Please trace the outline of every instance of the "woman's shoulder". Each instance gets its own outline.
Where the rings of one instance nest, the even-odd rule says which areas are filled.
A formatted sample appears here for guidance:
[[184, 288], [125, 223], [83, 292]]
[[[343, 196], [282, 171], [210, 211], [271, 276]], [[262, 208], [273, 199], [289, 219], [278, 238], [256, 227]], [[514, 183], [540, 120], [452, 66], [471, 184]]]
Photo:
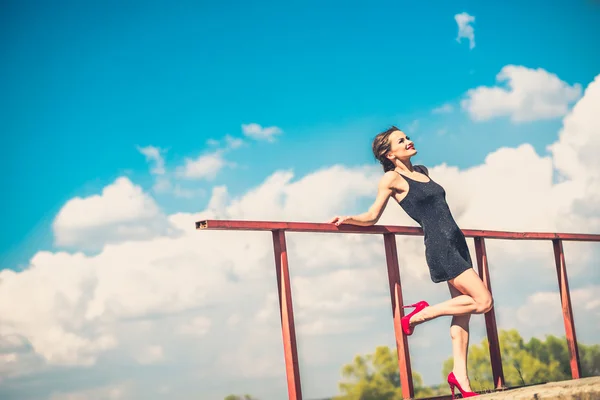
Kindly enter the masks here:
[[396, 170], [392, 170], [384, 173], [380, 180], [379, 185], [380, 190], [399, 191], [403, 191], [406, 185], [407, 185], [407, 181], [405, 177], [401, 174], [395, 171]]
[[423, 173], [428, 176], [429, 176], [428, 168], [424, 165], [416, 165], [414, 166], [421, 170], [419, 171]]
[[395, 181], [396, 181], [401, 177], [396, 171], [392, 170], [388, 171], [386, 171], [381, 178], [379, 183], [381, 187], [382, 186], [392, 187], [393, 186]]

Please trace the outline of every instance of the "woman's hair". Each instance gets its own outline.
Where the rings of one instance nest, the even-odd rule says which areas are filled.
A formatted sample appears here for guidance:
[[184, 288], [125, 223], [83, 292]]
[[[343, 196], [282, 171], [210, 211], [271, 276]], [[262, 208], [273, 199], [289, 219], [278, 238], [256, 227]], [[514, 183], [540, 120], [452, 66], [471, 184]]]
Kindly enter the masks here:
[[380, 133], [375, 137], [373, 141], [372, 146], [373, 153], [376, 159], [382, 164], [384, 172], [391, 171], [395, 169], [395, 165], [390, 159], [386, 157], [387, 153], [391, 150], [391, 145], [389, 137], [394, 131], [399, 131], [400, 129], [394, 126], [392, 126], [384, 131]]

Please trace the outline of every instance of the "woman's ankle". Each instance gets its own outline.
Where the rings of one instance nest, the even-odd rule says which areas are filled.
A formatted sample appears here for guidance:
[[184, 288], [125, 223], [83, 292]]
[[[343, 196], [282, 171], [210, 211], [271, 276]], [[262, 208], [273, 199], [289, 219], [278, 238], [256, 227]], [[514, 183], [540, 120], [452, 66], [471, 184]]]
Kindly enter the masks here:
[[458, 369], [458, 370], [453, 369], [452, 372], [458, 381], [469, 381], [468, 375], [467, 371]]
[[431, 319], [431, 306], [429, 306], [422, 309], [422, 310], [411, 317], [409, 323], [412, 325], [417, 325], [425, 322], [430, 319]]

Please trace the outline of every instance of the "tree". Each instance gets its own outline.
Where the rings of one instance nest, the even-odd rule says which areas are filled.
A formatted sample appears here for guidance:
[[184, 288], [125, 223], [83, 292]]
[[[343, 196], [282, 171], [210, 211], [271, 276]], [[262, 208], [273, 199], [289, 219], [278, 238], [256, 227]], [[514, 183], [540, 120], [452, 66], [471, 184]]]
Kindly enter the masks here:
[[[570, 355], [565, 337], [559, 338], [552, 335], [547, 335], [545, 343], [536, 338], [532, 338], [526, 346], [529, 351], [543, 362], [546, 363], [557, 361], [564, 375], [568, 380], [571, 376], [570, 359]], [[578, 342], [578, 347], [580, 359], [582, 377], [596, 376], [600, 375], [600, 345], [586, 345]]]
[[[332, 400], [398, 400], [403, 398], [400, 383], [397, 352], [386, 346], [378, 346], [373, 354], [357, 355], [351, 363], [343, 366], [342, 373], [345, 380], [339, 383], [339, 387], [342, 394]], [[417, 373], [413, 371], [413, 382], [416, 397], [425, 397], [437, 394], [433, 389], [423, 387], [422, 377]]]
[[[566, 340], [548, 334], [545, 341], [533, 337], [527, 344], [515, 329], [507, 331], [500, 331], [499, 338], [504, 375], [507, 386], [518, 386], [570, 379], [571, 375], [570, 364], [570, 356], [567, 346]], [[493, 389], [493, 378], [489, 356], [489, 345], [486, 337], [479, 345], [473, 345], [469, 347], [468, 363], [469, 374], [472, 390], [479, 391]], [[583, 376], [594, 376], [600, 374], [600, 345], [587, 346], [583, 344], [578, 344]], [[444, 362], [443, 373], [444, 378], [452, 369], [454, 361], [450, 357]]]
[[258, 400], [247, 394], [242, 396], [241, 396], [230, 394], [223, 399], [226, 400]]

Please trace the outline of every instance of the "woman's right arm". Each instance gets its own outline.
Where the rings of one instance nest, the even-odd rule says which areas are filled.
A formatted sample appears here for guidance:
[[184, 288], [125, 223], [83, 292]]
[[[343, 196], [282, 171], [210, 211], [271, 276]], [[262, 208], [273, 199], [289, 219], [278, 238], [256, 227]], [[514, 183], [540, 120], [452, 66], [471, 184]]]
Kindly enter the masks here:
[[392, 173], [386, 173], [379, 182], [377, 195], [374, 202], [366, 212], [355, 216], [337, 216], [330, 220], [329, 223], [334, 223], [338, 226], [341, 224], [349, 224], [363, 226], [370, 226], [375, 224], [381, 216], [388, 202], [389, 198], [393, 194], [392, 183], [395, 177]]

